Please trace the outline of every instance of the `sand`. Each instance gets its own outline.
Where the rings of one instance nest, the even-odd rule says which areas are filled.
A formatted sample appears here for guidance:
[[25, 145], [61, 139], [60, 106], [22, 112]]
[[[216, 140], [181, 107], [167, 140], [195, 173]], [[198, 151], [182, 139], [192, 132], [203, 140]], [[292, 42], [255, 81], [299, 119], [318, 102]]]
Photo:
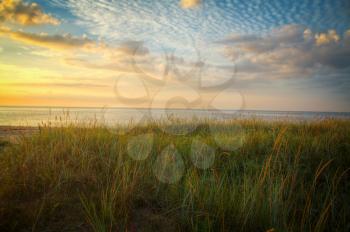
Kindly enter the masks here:
[[1, 141], [5, 141], [13, 143], [16, 143], [19, 137], [24, 136], [30, 135], [37, 132], [38, 131], [38, 127], [33, 127], [15, 126], [0, 126], [0, 139]]

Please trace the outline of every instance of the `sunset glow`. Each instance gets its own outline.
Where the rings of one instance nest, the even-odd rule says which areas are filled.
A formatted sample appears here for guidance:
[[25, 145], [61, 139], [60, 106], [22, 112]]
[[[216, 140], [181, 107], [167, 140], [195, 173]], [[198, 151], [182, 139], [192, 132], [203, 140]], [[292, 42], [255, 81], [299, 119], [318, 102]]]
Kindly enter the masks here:
[[[183, 98], [189, 108], [217, 108], [274, 110], [329, 111], [350, 111], [349, 77], [350, 65], [350, 18], [348, 1], [324, 1], [307, 4], [303, 1], [282, 1], [262, 5], [261, 1], [217, 1], [213, 0], [191, 1], [113, 1], [97, 0], [65, 1], [61, 0], [43, 1], [2, 0], [0, 4], [0, 106], [78, 106], [101, 107], [162, 107], [172, 98]], [[215, 106], [210, 105], [218, 95], [224, 96], [216, 101]], [[161, 94], [166, 89], [168, 96]], [[182, 108], [180, 103], [173, 106]]]

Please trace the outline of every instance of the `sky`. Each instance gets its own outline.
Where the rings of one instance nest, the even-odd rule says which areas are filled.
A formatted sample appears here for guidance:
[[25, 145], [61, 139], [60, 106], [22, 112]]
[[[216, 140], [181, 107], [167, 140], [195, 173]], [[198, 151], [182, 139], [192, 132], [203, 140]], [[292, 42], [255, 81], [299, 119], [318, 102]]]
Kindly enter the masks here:
[[278, 110], [287, 111], [331, 111], [350, 112], [350, 2], [346, 0], [296, 0], [292, 1], [262, 0], [173, 0], [169, 1], [129, 0], [36, 0], [32, 1], [16, 0], [0, 0], [0, 106], [45, 106], [90, 107], [179, 108]]

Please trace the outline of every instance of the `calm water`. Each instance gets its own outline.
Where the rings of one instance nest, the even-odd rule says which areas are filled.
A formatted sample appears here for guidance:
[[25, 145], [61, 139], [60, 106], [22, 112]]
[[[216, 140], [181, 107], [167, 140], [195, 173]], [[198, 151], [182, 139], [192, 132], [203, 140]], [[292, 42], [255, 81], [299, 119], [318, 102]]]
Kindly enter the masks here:
[[146, 119], [165, 119], [171, 117], [192, 119], [193, 118], [212, 118], [216, 119], [231, 118], [261, 118], [267, 120], [317, 120], [327, 118], [346, 118], [350, 119], [350, 113], [320, 112], [306, 112], [272, 111], [254, 111], [250, 110], [238, 111], [231, 110], [223, 111], [191, 110], [173, 109], [169, 110], [155, 109], [150, 110], [146, 109], [105, 108], [107, 109], [97, 108], [59, 108], [37, 107], [0, 107], [0, 125], [5, 126], [9, 125], [14, 126], [36, 126], [41, 123], [50, 121], [57, 124], [59, 121], [80, 122], [90, 122], [95, 121], [111, 125], [127, 123], [131, 121], [135, 123], [141, 122]]

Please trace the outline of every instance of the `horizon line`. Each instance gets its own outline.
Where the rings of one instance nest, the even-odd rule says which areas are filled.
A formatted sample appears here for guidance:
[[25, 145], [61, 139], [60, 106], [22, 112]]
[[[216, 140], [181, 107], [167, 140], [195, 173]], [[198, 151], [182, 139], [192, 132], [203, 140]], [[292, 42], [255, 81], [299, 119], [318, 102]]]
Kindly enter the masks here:
[[[350, 111], [319, 111], [297, 110], [277, 110], [265, 109], [261, 110], [257, 109], [219, 109], [213, 108], [215, 109], [194, 108], [168, 108], [168, 110], [187, 110], [208, 111], [221, 110], [226, 111], [224, 110], [231, 111], [250, 111], [271, 112], [288, 112], [309, 113], [350, 113]], [[114, 109], [130, 109], [145, 110], [150, 108], [142, 107], [120, 107], [116, 106], [112, 107], [104, 106], [99, 107], [97, 106], [28, 106], [18, 105], [20, 106], [14, 105], [0, 105], [0, 108], [6, 108], [4, 107], [13, 108], [54, 108], [83, 109]], [[154, 110], [162, 110], [165, 108], [159, 108], [155, 107]]]

